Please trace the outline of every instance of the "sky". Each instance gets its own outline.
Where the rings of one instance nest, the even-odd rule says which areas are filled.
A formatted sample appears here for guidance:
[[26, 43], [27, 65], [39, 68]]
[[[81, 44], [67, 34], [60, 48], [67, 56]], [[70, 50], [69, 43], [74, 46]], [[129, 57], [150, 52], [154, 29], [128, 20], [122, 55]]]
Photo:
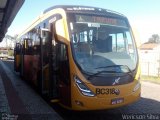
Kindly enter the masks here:
[[128, 18], [131, 25], [136, 34], [136, 39], [141, 43], [148, 41], [152, 34], [159, 34], [160, 36], [160, 0], [25, 0], [24, 4], [23, 5], [12, 23], [8, 30], [7, 34], [13, 36], [21, 32], [36, 18], [46, 9], [52, 6], [59, 5], [81, 5], [98, 7], [113, 10], [123, 14]]

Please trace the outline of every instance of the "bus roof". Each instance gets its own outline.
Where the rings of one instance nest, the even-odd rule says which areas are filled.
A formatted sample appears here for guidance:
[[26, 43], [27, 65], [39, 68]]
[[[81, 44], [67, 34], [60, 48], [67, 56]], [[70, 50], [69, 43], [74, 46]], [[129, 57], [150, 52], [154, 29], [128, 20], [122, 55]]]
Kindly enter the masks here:
[[77, 13], [83, 12], [98, 13], [105, 13], [110, 14], [121, 17], [125, 17], [126, 19], [126, 16], [122, 14], [115, 11], [114, 11], [107, 9], [100, 8], [96, 7], [89, 6], [85, 6], [71, 5], [56, 5], [58, 6], [53, 6], [45, 10], [44, 10], [43, 14], [44, 14], [50, 11], [51, 10], [58, 8], [62, 8], [63, 9], [67, 12], [79, 12]]
[[127, 17], [122, 14], [119, 13], [114, 11], [101, 8], [93, 7], [89, 6], [85, 6], [71, 5], [56, 5], [58, 6], [53, 6], [45, 10], [44, 11], [41, 15], [36, 18], [24, 31], [18, 35], [18, 39], [23, 35], [30, 30], [40, 22], [41, 22], [41, 18], [46, 14], [52, 10], [57, 9], [61, 9], [67, 12], [72, 13], [84, 13], [89, 14], [104, 15], [108, 15], [113, 17], [117, 17], [127, 19]]

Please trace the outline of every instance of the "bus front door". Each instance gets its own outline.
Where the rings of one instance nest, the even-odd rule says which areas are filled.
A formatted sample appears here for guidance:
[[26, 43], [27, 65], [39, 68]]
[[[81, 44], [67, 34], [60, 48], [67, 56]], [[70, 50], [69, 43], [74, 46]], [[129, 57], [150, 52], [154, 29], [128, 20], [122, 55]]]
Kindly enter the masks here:
[[[64, 43], [65, 39], [65, 35], [62, 33], [66, 33], [64, 31], [63, 22], [61, 18], [62, 17], [57, 16], [56, 22], [55, 20], [51, 25], [52, 26], [52, 30], [51, 28], [52, 33], [57, 33], [55, 34], [51, 34], [53, 35], [52, 44], [52, 59], [51, 63], [52, 63], [53, 74], [50, 74], [52, 79], [51, 83], [52, 85], [52, 91], [54, 91], [53, 94], [58, 93], [58, 96], [60, 103], [66, 106], [71, 107], [71, 87], [69, 63], [68, 50], [68, 46]], [[52, 71], [51, 69], [50, 71]], [[60, 29], [62, 30], [59, 30]]]

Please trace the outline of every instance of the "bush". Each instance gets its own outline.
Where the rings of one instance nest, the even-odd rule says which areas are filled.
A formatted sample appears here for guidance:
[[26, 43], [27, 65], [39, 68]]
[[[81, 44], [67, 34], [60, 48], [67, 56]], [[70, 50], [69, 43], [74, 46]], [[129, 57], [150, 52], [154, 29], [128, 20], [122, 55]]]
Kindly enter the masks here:
[[148, 76], [142, 75], [141, 78], [142, 81], [146, 81], [160, 84], [160, 77], [150, 76]]
[[8, 50], [8, 56], [14, 56], [14, 51], [12, 50]]

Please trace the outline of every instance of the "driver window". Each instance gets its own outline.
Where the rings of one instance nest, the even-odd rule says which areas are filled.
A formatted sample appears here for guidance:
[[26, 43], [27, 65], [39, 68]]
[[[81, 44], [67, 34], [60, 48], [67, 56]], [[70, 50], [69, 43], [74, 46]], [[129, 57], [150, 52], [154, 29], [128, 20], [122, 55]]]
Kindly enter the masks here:
[[120, 53], [121, 52], [125, 51], [125, 45], [123, 35], [123, 33], [118, 33], [117, 36], [117, 49]]

